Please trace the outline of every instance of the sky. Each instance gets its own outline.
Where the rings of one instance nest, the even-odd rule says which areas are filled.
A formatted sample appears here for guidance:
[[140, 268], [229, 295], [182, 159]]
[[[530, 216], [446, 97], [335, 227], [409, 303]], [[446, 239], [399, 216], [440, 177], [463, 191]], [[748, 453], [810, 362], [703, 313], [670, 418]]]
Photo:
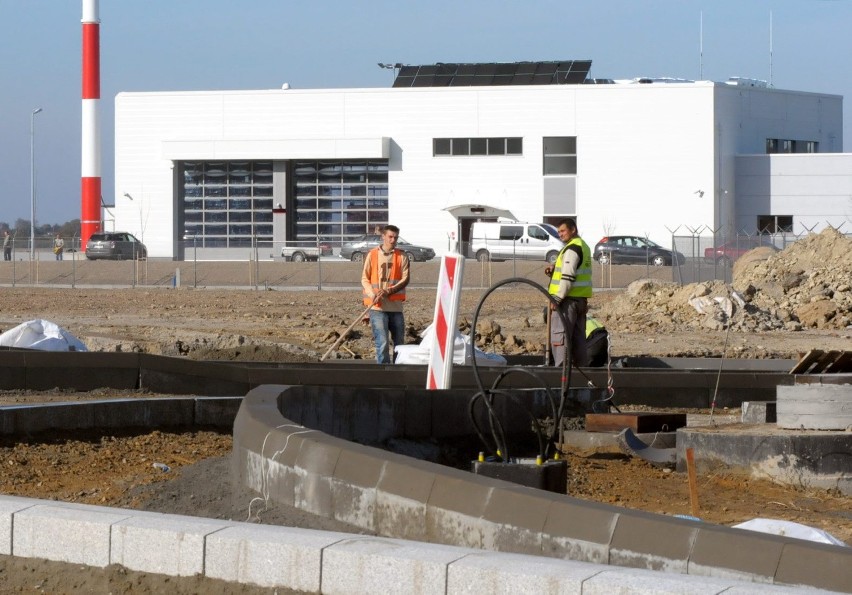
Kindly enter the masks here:
[[[733, 76], [765, 80], [777, 88], [844, 95], [844, 148], [852, 153], [852, 34], [852, 0], [364, 0], [311, 0], [100, 0], [102, 184], [104, 202], [114, 204], [114, 97], [122, 91], [277, 89], [286, 81], [293, 88], [391, 87], [394, 74], [377, 63], [504, 62], [591, 59], [594, 78], [670, 77], [724, 81]], [[0, 223], [31, 219], [31, 181], [34, 171], [37, 225], [80, 219], [82, 0], [0, 0]]]

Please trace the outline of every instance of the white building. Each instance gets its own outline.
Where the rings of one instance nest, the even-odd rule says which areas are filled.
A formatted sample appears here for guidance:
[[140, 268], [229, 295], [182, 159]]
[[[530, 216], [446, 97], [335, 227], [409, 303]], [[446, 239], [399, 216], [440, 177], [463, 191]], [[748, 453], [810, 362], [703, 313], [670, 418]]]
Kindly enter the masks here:
[[[726, 82], [649, 80], [599, 84], [570, 84], [561, 62], [500, 65], [442, 65], [402, 68], [392, 88], [121, 93], [116, 97], [115, 228], [132, 232], [146, 243], [151, 257], [179, 257], [185, 237], [202, 249], [245, 249], [255, 238], [260, 242], [325, 239], [337, 242], [369, 232], [386, 221], [398, 225], [405, 240], [445, 251], [452, 235], [466, 240], [472, 220], [502, 216], [524, 221], [556, 221], [565, 216], [576, 216], [582, 234], [591, 244], [607, 233], [646, 235], [665, 244], [673, 230], [706, 229], [708, 234], [781, 229], [842, 224], [852, 212], [852, 155], [842, 155], [842, 100], [841, 96], [775, 89], [739, 79]], [[515, 74], [494, 77], [484, 85], [463, 71], [487, 66]], [[549, 84], [523, 84], [522, 71], [551, 69], [556, 71]], [[771, 155], [767, 153], [835, 153], [831, 155]], [[429, 74], [444, 68], [444, 77]]]

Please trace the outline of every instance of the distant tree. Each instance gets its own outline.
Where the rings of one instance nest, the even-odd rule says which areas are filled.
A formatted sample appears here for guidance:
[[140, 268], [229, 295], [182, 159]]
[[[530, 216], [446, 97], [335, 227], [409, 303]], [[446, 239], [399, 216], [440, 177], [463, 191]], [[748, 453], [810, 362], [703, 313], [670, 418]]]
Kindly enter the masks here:
[[62, 235], [62, 236], [67, 238], [78, 237], [80, 234], [81, 228], [81, 224], [80, 219], [74, 219], [64, 223], [60, 226], [58, 230]]
[[30, 220], [19, 218], [16, 220], [14, 228], [17, 235], [28, 235], [31, 228], [31, 224]]

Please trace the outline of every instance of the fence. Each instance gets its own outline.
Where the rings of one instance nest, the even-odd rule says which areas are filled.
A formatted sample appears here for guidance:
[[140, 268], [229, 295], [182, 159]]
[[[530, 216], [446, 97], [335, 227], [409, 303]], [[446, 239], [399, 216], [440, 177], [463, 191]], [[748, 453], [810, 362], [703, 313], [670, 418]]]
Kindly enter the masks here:
[[[308, 289], [360, 291], [361, 262], [340, 257], [340, 248], [324, 244], [307, 244], [303, 242], [257, 242], [253, 245], [240, 247], [203, 244], [189, 239], [178, 244], [178, 259], [150, 258], [135, 260], [88, 260], [80, 250], [78, 238], [67, 239], [64, 260], [58, 261], [52, 251], [53, 237], [39, 237], [31, 253], [29, 241], [14, 241], [11, 251], [11, 260], [0, 267], [0, 285], [87, 287], [239, 288], [261, 290]], [[593, 263], [593, 280], [597, 289], [623, 288], [638, 279], [647, 278], [684, 284], [715, 279], [730, 282], [733, 262], [754, 245], [769, 245], [780, 250], [804, 236], [791, 234], [718, 236], [696, 234], [687, 236], [672, 235], [670, 247], [680, 255], [674, 266], [654, 266], [650, 255], [639, 264]], [[469, 289], [484, 289], [504, 279], [518, 277], [530, 279], [545, 286], [548, 280], [543, 272], [546, 262], [541, 259], [524, 259], [516, 257], [498, 261], [468, 259], [463, 286]], [[412, 288], [436, 286], [440, 254], [432, 260], [412, 262]]]

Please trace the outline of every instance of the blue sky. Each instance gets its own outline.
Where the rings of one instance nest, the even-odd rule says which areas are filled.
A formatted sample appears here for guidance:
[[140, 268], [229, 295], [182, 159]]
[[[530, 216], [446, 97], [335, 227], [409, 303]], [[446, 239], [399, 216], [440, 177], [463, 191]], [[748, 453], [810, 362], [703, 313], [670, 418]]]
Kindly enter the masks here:
[[[382, 87], [392, 84], [392, 72], [378, 68], [377, 62], [426, 63], [592, 59], [592, 75], [599, 78], [674, 77], [723, 81], [732, 76], [770, 80], [770, 11], [772, 15], [772, 84], [779, 88], [844, 95], [844, 148], [852, 152], [852, 67], [848, 66], [852, 55], [852, 0], [405, 0], [314, 0], [310, 2], [275, 0], [100, 0], [101, 36], [101, 109], [103, 192], [106, 203], [114, 202], [113, 157], [113, 104], [116, 93], [130, 91], [279, 88], [285, 81], [295, 88]], [[81, 0], [0, 0], [0, 66], [3, 84], [0, 98], [0, 222], [30, 218], [30, 126], [32, 109], [43, 108], [35, 117], [35, 162], [38, 224], [61, 223], [80, 216]], [[699, 52], [703, 14], [703, 60]]]

